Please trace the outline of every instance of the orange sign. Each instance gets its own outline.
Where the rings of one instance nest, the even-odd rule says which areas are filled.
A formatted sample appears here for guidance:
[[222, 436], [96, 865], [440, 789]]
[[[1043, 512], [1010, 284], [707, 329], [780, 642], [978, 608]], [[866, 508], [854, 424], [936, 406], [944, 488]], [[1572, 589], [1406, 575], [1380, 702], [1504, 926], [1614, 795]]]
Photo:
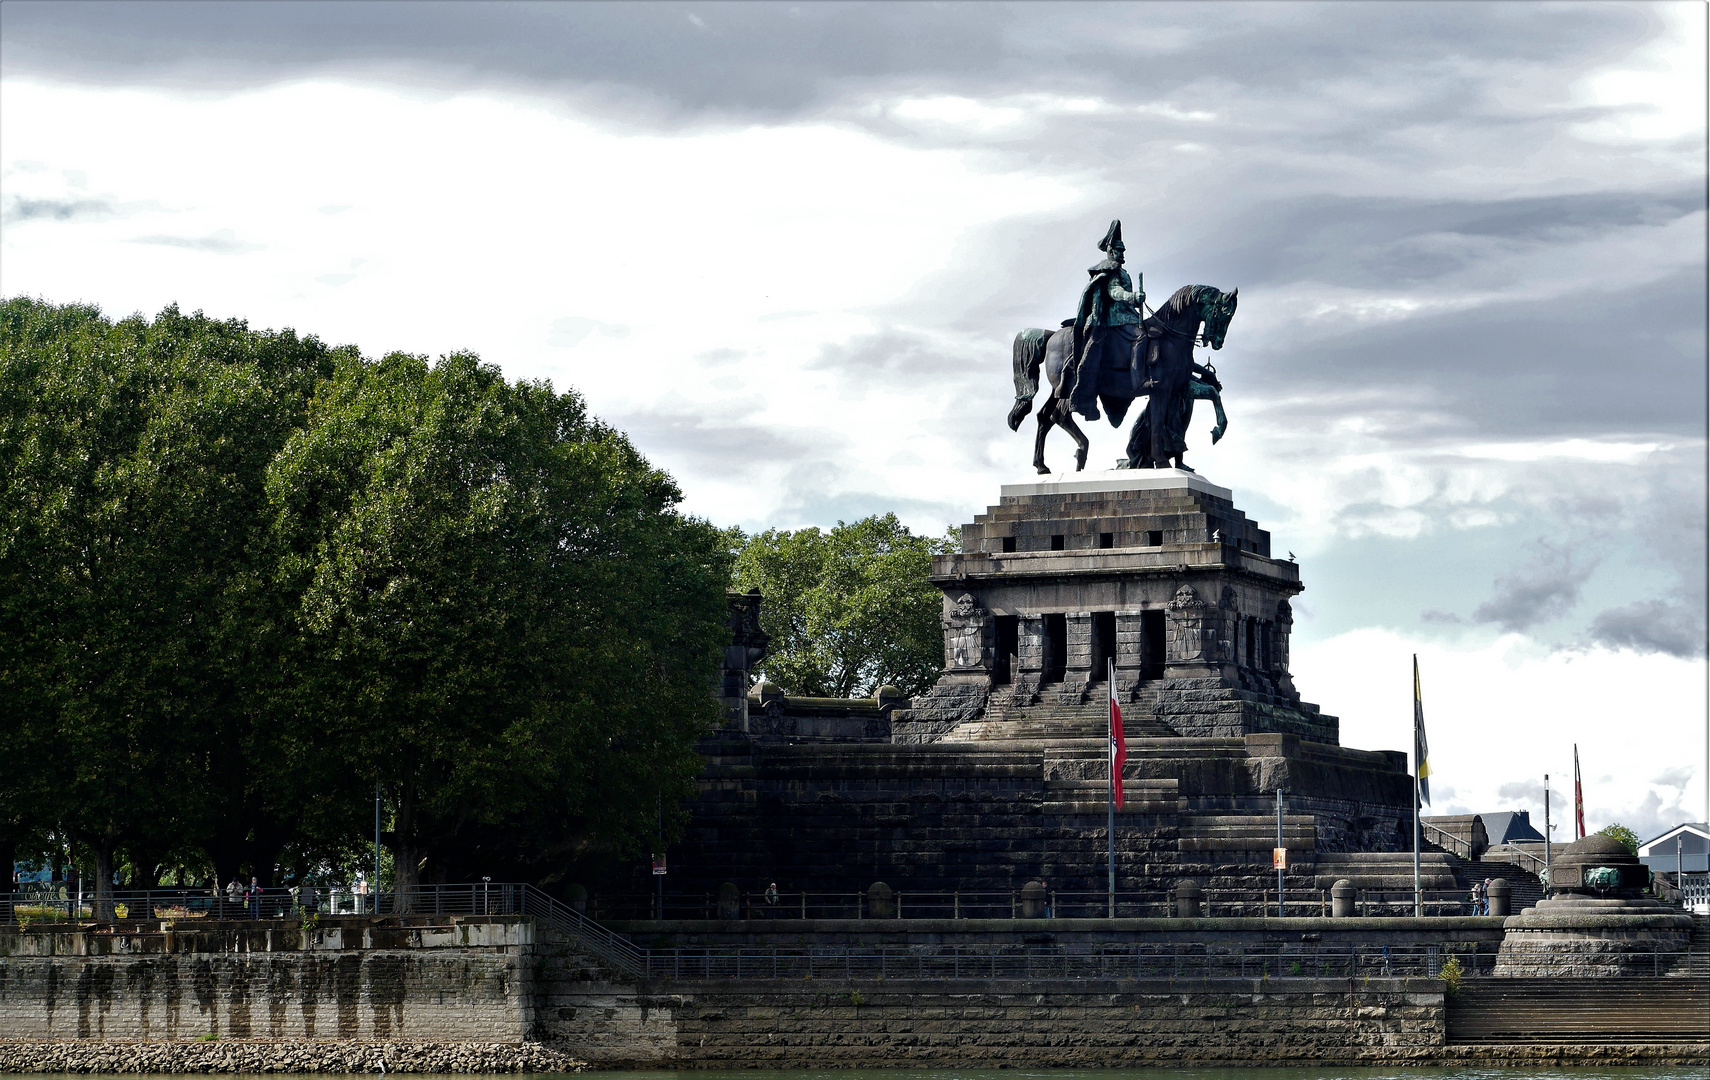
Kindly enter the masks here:
[[1287, 857], [1288, 849], [1285, 847], [1277, 847], [1273, 849], [1273, 869], [1278, 870], [1285, 870], [1287, 867]]

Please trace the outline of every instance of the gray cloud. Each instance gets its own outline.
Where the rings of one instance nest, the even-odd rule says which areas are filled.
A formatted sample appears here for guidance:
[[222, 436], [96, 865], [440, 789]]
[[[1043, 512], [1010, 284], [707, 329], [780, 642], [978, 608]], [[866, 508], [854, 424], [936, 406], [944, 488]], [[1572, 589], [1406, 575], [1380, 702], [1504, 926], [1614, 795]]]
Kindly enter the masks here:
[[142, 244], [165, 246], [212, 254], [242, 254], [262, 250], [263, 245], [238, 239], [231, 229], [223, 229], [207, 236], [195, 237], [168, 235], [154, 235], [135, 237], [132, 242]]
[[18, 222], [40, 220], [59, 222], [101, 220], [114, 216], [115, 209], [112, 203], [103, 199], [65, 199], [13, 197], [6, 209], [6, 218]]
[[[1544, 803], [1545, 786], [1541, 780], [1531, 779], [1504, 783], [1497, 788], [1498, 799], [1507, 802], [1527, 804], [1533, 809], [1540, 811]], [[1554, 789], [1549, 789], [1550, 800], [1553, 809], [1569, 805], [1562, 792]], [[1544, 825], [1541, 814], [1533, 824], [1542, 833]]]
[[1685, 658], [1706, 656], [1706, 620], [1703, 606], [1690, 607], [1685, 604], [1660, 600], [1647, 600], [1603, 611], [1594, 618], [1589, 634], [1596, 643], [1615, 648], [1628, 648], [1647, 653], [1658, 652]]
[[760, 467], [779, 462], [798, 462], [819, 457], [830, 459], [838, 447], [812, 442], [770, 425], [764, 425], [714, 411], [699, 412], [684, 408], [673, 407], [616, 414], [608, 420], [627, 433], [643, 453], [676, 471], [686, 466], [699, 475], [732, 479], [750, 476]]
[[[1415, 89], [1377, 99], [1351, 94], [1324, 126], [1362, 132], [1362, 115], [1381, 107], [1401, 119], [1442, 116], [1445, 99], [1473, 117], [1499, 123], [1513, 118], [1477, 94], [1487, 59], [1514, 65], [1584, 65], [1654, 33], [1657, 15], [1633, 5], [1571, 5], [1542, 16], [1533, 4], [1222, 5], [1212, 18], [1201, 3], [1160, 3], [1127, 10], [1100, 4], [570, 4], [114, 3], [34, 3], [8, 2], [4, 62], [11, 71], [109, 83], [147, 82], [189, 89], [260, 85], [312, 74], [416, 78], [439, 85], [497, 84], [520, 88], [615, 87], [672, 111], [774, 116], [823, 107], [862, 85], [980, 93], [994, 88], [1099, 94], [1116, 101], [1150, 100], [1161, 91], [1175, 92], [1190, 108], [1222, 105], [1231, 95], [1297, 94], [1333, 72], [1346, 83], [1399, 82]], [[1169, 114], [1153, 114], [1151, 124], [1169, 124]]]
[[1577, 557], [1571, 552], [1540, 541], [1538, 553], [1519, 569], [1497, 578], [1493, 596], [1474, 610], [1474, 621], [1495, 623], [1505, 631], [1523, 631], [1566, 614], [1577, 604], [1581, 589], [1595, 567], [1597, 560]]

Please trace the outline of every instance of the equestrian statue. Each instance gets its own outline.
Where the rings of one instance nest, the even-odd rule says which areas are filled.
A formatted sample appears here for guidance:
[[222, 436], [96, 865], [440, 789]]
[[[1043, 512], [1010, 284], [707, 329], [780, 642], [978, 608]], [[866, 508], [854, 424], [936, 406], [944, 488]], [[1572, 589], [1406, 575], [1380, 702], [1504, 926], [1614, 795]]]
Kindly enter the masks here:
[[1099, 247], [1106, 257], [1091, 268], [1076, 317], [1055, 330], [1029, 328], [1016, 335], [1013, 356], [1016, 401], [1007, 419], [1013, 431], [1033, 408], [1042, 366], [1052, 387], [1038, 413], [1034, 465], [1038, 474], [1050, 473], [1044, 461], [1045, 438], [1053, 426], [1062, 427], [1076, 441], [1076, 471], [1085, 467], [1089, 442], [1075, 421], [1075, 414], [1097, 421], [1101, 402], [1113, 427], [1119, 427], [1134, 398], [1148, 398], [1132, 429], [1121, 468], [1174, 467], [1190, 471], [1183, 459], [1195, 399], [1210, 399], [1217, 413], [1211, 441], [1218, 442], [1227, 427], [1215, 368], [1195, 363], [1192, 350], [1197, 343], [1220, 350], [1237, 306], [1237, 289], [1226, 294], [1209, 285], [1183, 286], [1148, 316], [1142, 276], [1127, 273], [1120, 221], [1113, 221]]

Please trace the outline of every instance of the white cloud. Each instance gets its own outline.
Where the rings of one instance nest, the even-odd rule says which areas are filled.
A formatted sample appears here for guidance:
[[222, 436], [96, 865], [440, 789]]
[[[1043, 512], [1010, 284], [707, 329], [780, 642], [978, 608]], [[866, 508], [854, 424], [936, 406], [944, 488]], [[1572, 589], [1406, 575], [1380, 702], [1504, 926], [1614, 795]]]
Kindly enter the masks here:
[[1571, 825], [1573, 746], [1579, 744], [1589, 831], [1620, 821], [1642, 834], [1685, 819], [1702, 820], [1705, 804], [1706, 689], [1703, 662], [1602, 648], [1575, 652], [1546, 652], [1520, 635], [1478, 636], [1450, 642], [1367, 628], [1292, 649], [1292, 669], [1301, 694], [1341, 719], [1342, 744], [1365, 749], [1410, 749], [1412, 704], [1411, 656], [1419, 655], [1433, 783], [1453, 786], [1455, 801], [1475, 812], [1528, 808], [1541, 824], [1543, 777], [1568, 803], [1552, 800], [1553, 819]]

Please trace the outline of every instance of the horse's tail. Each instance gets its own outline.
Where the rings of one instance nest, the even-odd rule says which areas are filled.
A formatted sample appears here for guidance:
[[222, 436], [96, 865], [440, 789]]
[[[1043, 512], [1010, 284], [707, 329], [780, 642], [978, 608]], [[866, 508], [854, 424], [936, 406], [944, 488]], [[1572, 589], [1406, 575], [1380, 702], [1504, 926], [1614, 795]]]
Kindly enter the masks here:
[[1040, 371], [1053, 331], [1029, 327], [1016, 335], [1013, 347], [1013, 371], [1016, 395], [1016, 403], [1009, 415], [1009, 425], [1014, 431], [1031, 410], [1033, 400], [1039, 389]]

